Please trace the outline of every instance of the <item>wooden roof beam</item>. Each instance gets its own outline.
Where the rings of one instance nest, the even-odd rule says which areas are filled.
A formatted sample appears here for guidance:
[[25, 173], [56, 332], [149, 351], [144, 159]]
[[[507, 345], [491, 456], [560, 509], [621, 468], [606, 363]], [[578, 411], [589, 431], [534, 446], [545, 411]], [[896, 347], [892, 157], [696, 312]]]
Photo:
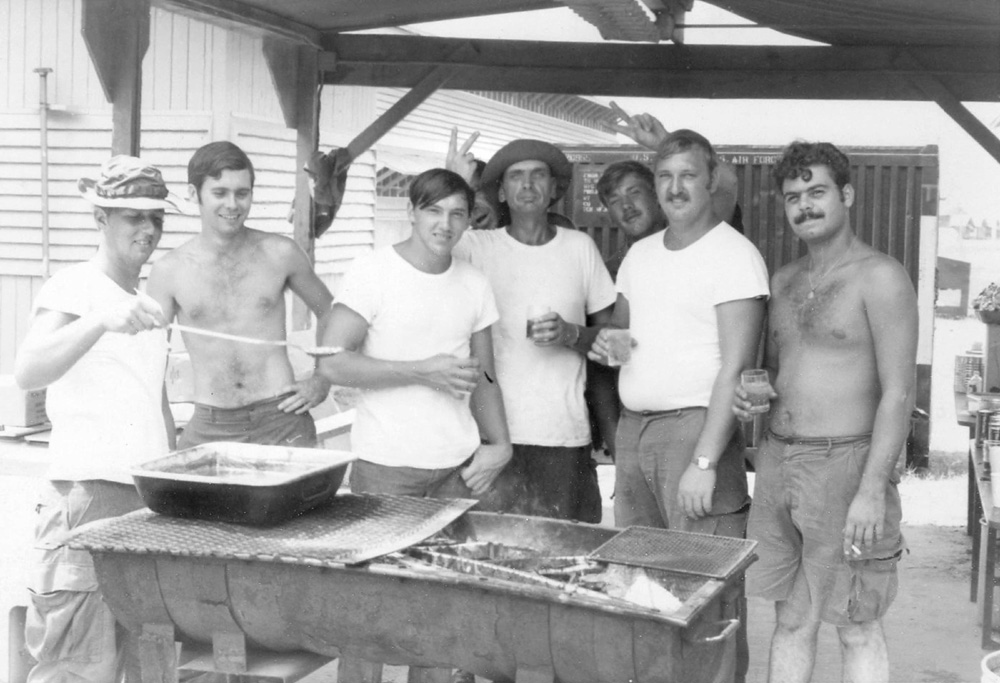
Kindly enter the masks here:
[[254, 33], [281, 38], [313, 47], [320, 47], [320, 32], [308, 26], [286, 18], [278, 14], [234, 0], [151, 0], [157, 5], [176, 13], [190, 16], [194, 18], [228, 28], [250, 29]]
[[908, 52], [900, 56], [899, 62], [910, 71], [908, 78], [918, 87], [990, 154], [996, 161], [1000, 163], [1000, 139], [990, 129], [971, 113], [942, 80], [918, 68], [920, 64], [916, 56]]
[[946, 80], [955, 96], [963, 101], [996, 101], [1000, 93], [1000, 46], [921, 48], [922, 64], [911, 68], [896, 63], [902, 50], [892, 47], [693, 46], [530, 42], [526, 41], [473, 40], [475, 57], [457, 61], [450, 55], [460, 40], [411, 36], [324, 36], [320, 65], [326, 83], [410, 88], [428, 67], [445, 63], [455, 68], [447, 87], [464, 90], [480, 90], [485, 86], [494, 91], [541, 92], [583, 95], [767, 99], [827, 99], [928, 100], [926, 93], [905, 77], [912, 73], [927, 73]]

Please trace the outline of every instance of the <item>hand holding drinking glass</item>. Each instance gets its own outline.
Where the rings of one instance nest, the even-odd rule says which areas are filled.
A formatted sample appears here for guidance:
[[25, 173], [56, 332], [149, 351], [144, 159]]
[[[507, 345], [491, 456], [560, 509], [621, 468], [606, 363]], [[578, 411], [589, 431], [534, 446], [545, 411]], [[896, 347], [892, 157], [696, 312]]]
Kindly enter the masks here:
[[762, 369], [749, 369], [741, 372], [741, 385], [746, 395], [749, 406], [747, 412], [754, 414], [763, 414], [770, 411], [770, 400], [773, 394], [767, 371]]

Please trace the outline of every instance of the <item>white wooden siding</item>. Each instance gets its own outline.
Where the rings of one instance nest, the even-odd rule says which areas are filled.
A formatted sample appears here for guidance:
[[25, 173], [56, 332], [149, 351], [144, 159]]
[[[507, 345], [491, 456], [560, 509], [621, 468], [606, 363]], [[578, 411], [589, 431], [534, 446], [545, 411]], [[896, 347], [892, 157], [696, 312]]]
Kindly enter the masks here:
[[[0, 196], [0, 373], [11, 372], [15, 350], [26, 329], [31, 303], [42, 281], [39, 78], [32, 70], [42, 66], [54, 69], [48, 77], [50, 256], [52, 272], [93, 255], [98, 238], [89, 206], [76, 193], [76, 180], [93, 174], [110, 152], [112, 114], [81, 35], [82, 0], [0, 0]], [[143, 158], [161, 168], [172, 191], [186, 197], [186, 164], [195, 148], [211, 140], [231, 139], [245, 148], [258, 170], [255, 204], [248, 223], [254, 227], [290, 235], [293, 226], [287, 221], [295, 186], [295, 133], [286, 129], [259, 38], [156, 8], [152, 9], [150, 45], [143, 63], [143, 127], [141, 141]], [[614, 137], [463, 92], [441, 90], [382, 139], [385, 146], [415, 151], [433, 165], [442, 164], [451, 125], [459, 125], [464, 135], [490, 121], [474, 151], [485, 159], [508, 140], [527, 135], [558, 142], [611, 143]], [[315, 245], [316, 271], [334, 293], [351, 260], [379, 244], [391, 244], [407, 234], [403, 201], [375, 199], [378, 145], [351, 164], [343, 203], [334, 223]], [[320, 103], [320, 149], [345, 145], [402, 95], [402, 90], [341, 86], [323, 88]], [[195, 205], [187, 215], [169, 214], [161, 243], [151, 262], [197, 233], [200, 227]]]
[[[462, 91], [441, 90], [431, 96], [381, 139], [380, 143], [388, 146], [429, 152], [439, 165], [443, 163], [452, 126], [458, 126], [462, 141], [474, 130], [481, 133], [472, 150], [477, 157], [486, 160], [502, 146], [513, 139], [529, 137], [557, 143], [576, 144], [617, 144], [617, 138], [613, 135], [549, 117]], [[406, 93], [401, 89], [377, 89], [377, 114], [381, 114]]]

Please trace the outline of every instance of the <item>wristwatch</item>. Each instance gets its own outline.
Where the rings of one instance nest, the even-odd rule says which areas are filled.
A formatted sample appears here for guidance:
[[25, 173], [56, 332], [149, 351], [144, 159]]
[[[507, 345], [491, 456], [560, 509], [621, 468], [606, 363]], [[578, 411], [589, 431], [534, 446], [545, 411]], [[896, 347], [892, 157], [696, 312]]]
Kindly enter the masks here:
[[703, 471], [714, 470], [716, 467], [716, 463], [712, 462], [707, 456], [699, 456], [695, 459], [694, 463], [698, 469]]

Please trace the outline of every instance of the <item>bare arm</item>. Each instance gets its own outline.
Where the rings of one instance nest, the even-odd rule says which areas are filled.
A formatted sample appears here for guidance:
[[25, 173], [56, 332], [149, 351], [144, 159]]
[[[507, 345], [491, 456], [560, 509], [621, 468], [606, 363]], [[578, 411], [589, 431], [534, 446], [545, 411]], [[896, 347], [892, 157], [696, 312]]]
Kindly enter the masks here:
[[732, 399], [742, 371], [754, 366], [766, 304], [763, 299], [744, 299], [716, 305], [720, 343], [721, 367], [713, 385], [704, 425], [694, 451], [694, 457], [706, 456], [712, 464], [712, 469], [700, 471], [692, 461], [681, 479], [678, 497], [680, 505], [689, 517], [699, 518], [711, 512], [711, 502], [716, 476], [714, 466], [720, 458], [730, 438], [734, 425], [734, 417], [731, 410]]
[[23, 389], [34, 389], [47, 386], [60, 378], [89, 351], [104, 333], [121, 333], [134, 334], [164, 325], [163, 314], [158, 305], [147, 297], [140, 296], [79, 317], [62, 312], [42, 309], [36, 313], [17, 355], [14, 371], [16, 381]]
[[359, 313], [340, 303], [334, 305], [329, 324], [321, 342], [324, 346], [338, 346], [344, 348], [344, 352], [321, 359], [318, 370], [328, 381], [338, 385], [374, 389], [413, 385], [420, 385], [448, 393], [456, 397], [472, 392], [480, 377], [479, 360], [475, 357], [463, 359], [444, 354], [417, 361], [391, 361], [371, 358], [359, 352], [368, 331], [368, 323]]
[[166, 325], [173, 321], [177, 313], [177, 304], [173, 294], [172, 281], [173, 270], [171, 265], [172, 260], [168, 254], [153, 264], [146, 286], [146, 294], [158, 303], [162, 311]]
[[[328, 324], [333, 297], [315, 272], [308, 257], [299, 245], [286, 238], [282, 238], [288, 246], [285, 262], [288, 268], [288, 286], [307, 306], [317, 318], [317, 328], [316, 339], [320, 339], [325, 328]], [[285, 412], [303, 413], [323, 402], [329, 393], [330, 381], [316, 370], [309, 378], [294, 383], [284, 390], [295, 392], [283, 401], [278, 407]]]
[[477, 449], [472, 461], [462, 472], [463, 479], [476, 495], [482, 495], [488, 490], [512, 456], [512, 451], [501, 389], [496, 380], [490, 327], [473, 334], [471, 340], [472, 356], [478, 360], [486, 381], [479, 382], [471, 396], [470, 407], [485, 443]]
[[[770, 397], [772, 401], [779, 396], [773, 389], [779, 371], [778, 348], [771, 338], [769, 327], [770, 314], [773, 298], [768, 303], [767, 313], [762, 324], [764, 354], [762, 368], [767, 370], [771, 391]], [[735, 389], [732, 409], [738, 420], [748, 422], [758, 417], [767, 421], [770, 417], [770, 412], [761, 414], [753, 411], [748, 395], [740, 383], [738, 383]], [[776, 276], [771, 279], [770, 292], [781, 291], [782, 286]]]
[[[306, 253], [296, 244], [290, 240], [284, 238], [288, 246], [286, 261], [288, 269], [288, 286], [308, 307], [321, 323], [326, 323], [333, 302], [333, 298], [329, 290], [316, 273]], [[317, 324], [317, 341], [321, 338], [322, 328], [326, 324]]]
[[876, 410], [870, 451], [859, 489], [849, 509], [844, 534], [845, 553], [853, 546], [870, 546], [884, 534], [885, 506], [885, 489], [908, 433], [910, 416], [914, 402], [914, 392], [918, 319], [916, 296], [908, 276], [898, 263], [882, 262], [871, 270], [864, 285], [866, 313], [873, 340], [877, 371], [881, 388], [881, 397]]

